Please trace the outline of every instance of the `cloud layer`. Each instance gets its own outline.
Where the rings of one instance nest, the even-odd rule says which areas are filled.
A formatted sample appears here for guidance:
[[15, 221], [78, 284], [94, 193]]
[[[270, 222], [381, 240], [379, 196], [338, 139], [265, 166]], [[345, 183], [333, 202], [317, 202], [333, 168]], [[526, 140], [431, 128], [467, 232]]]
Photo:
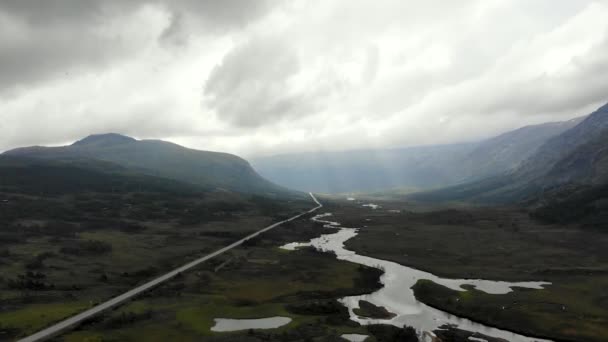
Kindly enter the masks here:
[[243, 1], [145, 0], [131, 1], [9, 0], [0, 2], [0, 151], [22, 145], [66, 143], [91, 133], [113, 131], [145, 138], [163, 138], [197, 148], [228, 151], [246, 155], [322, 149], [345, 149], [442, 143], [478, 139], [527, 124], [566, 119], [587, 113], [608, 100], [608, 4], [602, 1], [506, 0], [426, 1]]

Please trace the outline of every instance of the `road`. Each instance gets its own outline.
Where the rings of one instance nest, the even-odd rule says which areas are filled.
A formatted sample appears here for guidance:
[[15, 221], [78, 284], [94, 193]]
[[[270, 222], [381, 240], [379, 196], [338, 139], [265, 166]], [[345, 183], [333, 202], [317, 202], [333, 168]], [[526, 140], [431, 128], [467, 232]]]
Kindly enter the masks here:
[[94, 307], [62, 321], [46, 328], [34, 334], [19, 340], [19, 342], [28, 342], [41, 341], [52, 337], [73, 328], [83, 321], [101, 313], [122, 303], [160, 284], [169, 280], [177, 275], [238, 246], [248, 240], [285, 223], [297, 219], [302, 216], [315, 211], [323, 206], [312, 193], [308, 193], [317, 205], [315, 208], [297, 215], [285, 220], [275, 223], [256, 232], [244, 238], [214, 252], [186, 264], [163, 275]]

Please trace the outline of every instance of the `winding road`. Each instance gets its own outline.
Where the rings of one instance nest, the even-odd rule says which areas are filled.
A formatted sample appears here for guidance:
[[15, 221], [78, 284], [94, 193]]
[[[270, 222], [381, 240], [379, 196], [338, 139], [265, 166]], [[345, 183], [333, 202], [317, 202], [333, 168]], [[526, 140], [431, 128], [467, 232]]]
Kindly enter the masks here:
[[227, 251], [228, 251], [261, 234], [285, 223], [292, 221], [317, 210], [323, 206], [311, 192], [309, 194], [317, 206], [310, 210], [294, 216], [288, 219], [275, 223], [231, 244], [216, 251], [186, 264], [163, 275], [120, 295], [87, 310], [69, 318], [59, 322], [23, 339], [18, 342], [30, 342], [41, 341], [50, 338], [73, 328], [84, 321], [109, 309], [121, 304], [130, 299], [156, 286], [169, 280], [177, 275], [194, 267]]

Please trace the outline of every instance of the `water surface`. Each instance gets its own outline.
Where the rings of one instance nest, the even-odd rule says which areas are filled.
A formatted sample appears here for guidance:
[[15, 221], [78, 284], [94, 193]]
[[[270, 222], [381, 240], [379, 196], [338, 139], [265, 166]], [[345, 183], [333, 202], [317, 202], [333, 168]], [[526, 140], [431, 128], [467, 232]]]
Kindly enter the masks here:
[[278, 317], [261, 318], [257, 319], [239, 319], [217, 318], [215, 320], [215, 325], [211, 329], [211, 331], [220, 332], [224, 332], [244, 330], [255, 329], [272, 329], [280, 327], [290, 323], [292, 319], [288, 317]]
[[351, 342], [362, 342], [366, 340], [368, 336], [369, 335], [357, 334], [342, 334], [341, 337]]

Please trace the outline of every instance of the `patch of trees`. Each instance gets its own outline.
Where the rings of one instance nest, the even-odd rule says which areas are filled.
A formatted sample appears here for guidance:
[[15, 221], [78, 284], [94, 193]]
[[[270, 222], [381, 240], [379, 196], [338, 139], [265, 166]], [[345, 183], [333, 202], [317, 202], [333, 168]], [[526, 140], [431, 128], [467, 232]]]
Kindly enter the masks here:
[[71, 246], [65, 246], [60, 249], [60, 253], [80, 256], [87, 255], [99, 255], [109, 253], [112, 249], [112, 245], [106, 242], [97, 240], [75, 240]]
[[321, 321], [316, 323], [302, 324], [292, 329], [278, 333], [268, 332], [261, 330], [249, 330], [246, 336], [241, 339], [227, 338], [225, 340], [219, 339], [216, 341], [296, 341], [302, 341], [306, 342], [311, 341], [339, 341], [340, 339], [339, 335], [336, 331], [332, 331], [321, 325]]
[[149, 310], [140, 313], [128, 312], [123, 312], [119, 314], [109, 316], [102, 321], [101, 324], [104, 328], [109, 329], [117, 329], [122, 327], [131, 325], [136, 322], [151, 319], [153, 316], [153, 312]]
[[45, 267], [44, 262], [45, 259], [55, 256], [55, 254], [51, 252], [45, 252], [37, 255], [32, 259], [29, 261], [25, 263], [25, 268], [29, 270], [32, 270], [41, 269]]
[[205, 236], [218, 238], [227, 239], [235, 239], [239, 238], [243, 236], [243, 233], [239, 232], [229, 231], [204, 231], [197, 234], [200, 236]]
[[137, 233], [142, 231], [146, 229], [144, 225], [137, 223], [114, 219], [96, 219], [81, 223], [81, 231], [106, 230], [117, 230], [128, 233]]
[[156, 192], [168, 194], [191, 195], [204, 192], [203, 188], [163, 178], [139, 174], [112, 172], [103, 172], [99, 170], [107, 169], [106, 165], [86, 165], [86, 161], [72, 164], [66, 162], [61, 164], [44, 161], [30, 161], [18, 166], [0, 165], [0, 191], [39, 195], [43, 194], [53, 196], [75, 193], [97, 192], [104, 193], [149, 192]]
[[42, 291], [55, 289], [55, 285], [50, 283], [45, 282], [46, 275], [42, 273], [38, 272], [33, 272], [29, 271], [24, 274], [20, 274], [14, 279], [10, 279], [6, 280], [6, 284], [9, 289], [20, 290]]
[[242, 247], [247, 248], [258, 246], [261, 242], [262, 241], [262, 237], [258, 235], [245, 241], [242, 243]]
[[580, 223], [585, 227], [604, 229], [608, 226], [608, 184], [603, 186], [583, 187], [564, 187], [563, 189], [545, 194], [545, 201], [543, 205], [531, 211], [530, 216], [543, 222], [560, 224], [573, 223]]
[[43, 236], [47, 236], [67, 238], [73, 238], [80, 229], [78, 225], [63, 221], [57, 221], [53, 220], [49, 221], [42, 225], [36, 225], [20, 226], [20, 230], [28, 237]]
[[411, 327], [405, 326], [403, 328], [399, 328], [391, 325], [370, 325], [366, 327], [368, 331], [378, 342], [392, 342], [396, 341], [405, 342], [418, 342], [418, 337], [415, 329]]
[[325, 316], [323, 320], [326, 324], [335, 326], [346, 325], [348, 326], [353, 325], [358, 325], [350, 320], [348, 309], [343, 305], [334, 299], [329, 299], [327, 300], [316, 300], [298, 303], [294, 303], [286, 305], [286, 310], [291, 313], [301, 315]]
[[384, 272], [384, 271], [376, 268], [359, 265], [357, 270], [359, 275], [355, 280], [355, 288], [363, 290], [365, 292], [372, 292], [383, 287], [382, 283], [380, 282], [380, 278]]
[[265, 216], [269, 216], [273, 217], [279, 215], [284, 211], [288, 209], [283, 203], [282, 201], [279, 201], [262, 196], [257, 195], [253, 195], [250, 199], [255, 205], [258, 209], [261, 214]]
[[370, 302], [363, 300], [359, 300], [359, 307], [353, 310], [356, 315], [370, 318], [381, 319], [387, 319], [394, 318], [395, 314], [388, 311], [385, 307], [377, 306]]
[[203, 222], [225, 220], [233, 219], [235, 215], [248, 209], [248, 205], [244, 202], [238, 201], [233, 202], [223, 201], [214, 201], [212, 202], [207, 202], [198, 204], [190, 207], [180, 214], [179, 224], [184, 225], [190, 225], [199, 224]]

